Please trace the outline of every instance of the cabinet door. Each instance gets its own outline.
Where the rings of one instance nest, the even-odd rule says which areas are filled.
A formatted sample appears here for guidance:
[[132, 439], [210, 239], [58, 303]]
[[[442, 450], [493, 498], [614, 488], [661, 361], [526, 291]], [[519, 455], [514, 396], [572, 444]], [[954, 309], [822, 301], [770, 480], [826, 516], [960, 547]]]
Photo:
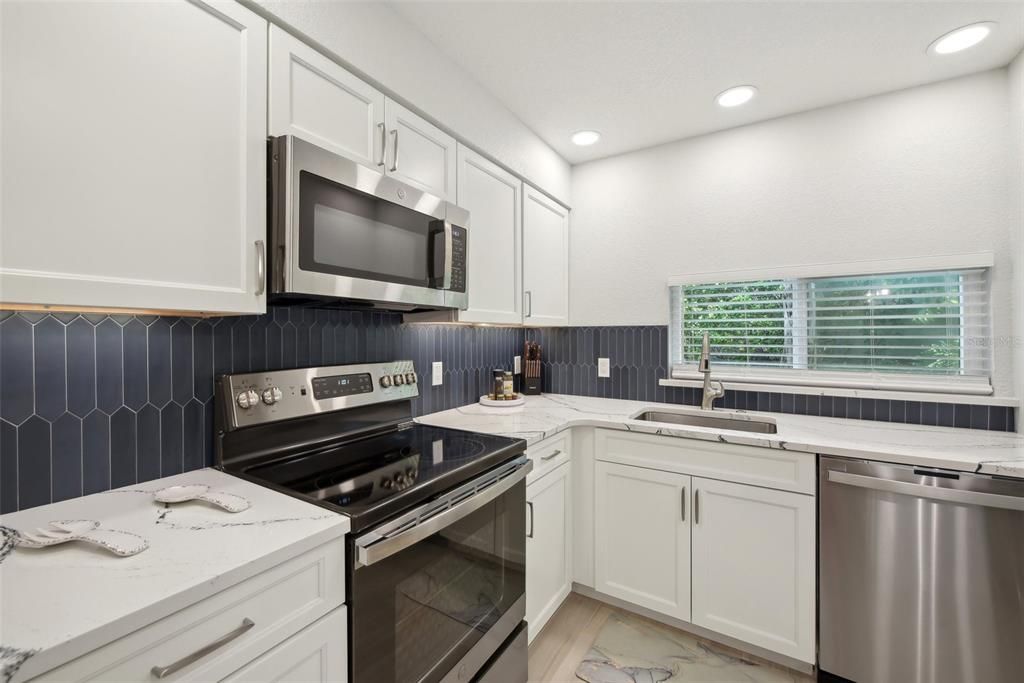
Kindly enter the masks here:
[[815, 510], [813, 496], [785, 492], [713, 480], [694, 478], [693, 543], [693, 623], [805, 662], [813, 662], [815, 654]]
[[0, 255], [0, 292], [4, 303], [234, 312], [265, 311], [262, 251], [266, 233], [266, 135], [267, 21], [238, 3], [175, 0], [166, 2], [0, 3], [3, 127], [0, 133], [3, 245]]
[[223, 683], [244, 683], [254, 681], [269, 683], [295, 682], [300, 683], [344, 683], [347, 679], [347, 626], [346, 607], [340, 607], [257, 658], [244, 667], [225, 679]]
[[388, 150], [386, 156], [387, 174], [397, 179], [455, 204], [457, 199], [456, 184], [457, 148], [455, 139], [421, 117], [391, 99], [387, 99], [385, 105], [385, 120], [388, 138]]
[[529, 628], [529, 640], [533, 639], [571, 591], [572, 576], [571, 559], [572, 555], [571, 520], [571, 488], [570, 463], [567, 462], [527, 487], [527, 529], [526, 618]]
[[569, 225], [568, 210], [528, 185], [524, 185], [523, 234], [524, 322], [531, 325], [565, 325], [569, 323], [568, 308], [568, 279]]
[[378, 171], [383, 171], [385, 150], [384, 95], [380, 92], [313, 48], [276, 26], [270, 26], [269, 124], [271, 136], [291, 134]]
[[597, 462], [595, 477], [595, 555], [596, 587], [598, 591], [682, 620], [690, 619], [690, 524], [688, 511], [690, 476], [605, 462]]
[[521, 204], [522, 182], [509, 173], [466, 147], [458, 145], [458, 204], [470, 212], [468, 289], [469, 293], [469, 310], [459, 312], [459, 321], [489, 323], [522, 323], [521, 296]]

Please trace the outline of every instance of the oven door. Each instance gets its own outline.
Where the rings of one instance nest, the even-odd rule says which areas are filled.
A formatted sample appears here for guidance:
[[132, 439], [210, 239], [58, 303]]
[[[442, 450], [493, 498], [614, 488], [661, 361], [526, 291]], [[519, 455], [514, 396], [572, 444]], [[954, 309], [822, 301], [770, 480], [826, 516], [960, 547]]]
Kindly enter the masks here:
[[468, 213], [449, 203], [293, 136], [284, 136], [271, 141], [272, 210], [271, 291], [276, 294], [350, 299], [401, 309], [467, 307], [466, 293], [466, 260], [468, 236]]
[[525, 478], [533, 465], [523, 455], [427, 504], [354, 539], [349, 547], [354, 554], [349, 586], [351, 629], [350, 680], [395, 683], [471, 680], [521, 623], [525, 614]]

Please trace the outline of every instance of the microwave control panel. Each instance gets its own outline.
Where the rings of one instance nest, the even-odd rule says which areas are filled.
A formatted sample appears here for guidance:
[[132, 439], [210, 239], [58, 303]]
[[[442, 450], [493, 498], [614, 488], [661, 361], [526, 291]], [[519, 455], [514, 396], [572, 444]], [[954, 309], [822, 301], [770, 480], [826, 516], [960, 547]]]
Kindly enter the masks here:
[[466, 293], [466, 255], [468, 246], [467, 243], [467, 228], [456, 226], [452, 226], [452, 273], [451, 290], [462, 293]]

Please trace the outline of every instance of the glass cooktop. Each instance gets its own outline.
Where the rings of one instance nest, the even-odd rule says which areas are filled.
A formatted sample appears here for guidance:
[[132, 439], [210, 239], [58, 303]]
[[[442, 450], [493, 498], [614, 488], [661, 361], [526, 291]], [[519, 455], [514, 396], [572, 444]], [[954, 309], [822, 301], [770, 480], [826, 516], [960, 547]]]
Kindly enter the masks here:
[[352, 518], [352, 531], [359, 531], [384, 520], [463, 482], [525, 450], [525, 444], [520, 440], [417, 424], [409, 428], [302, 453], [246, 469], [243, 474], [337, 511], [344, 512]]

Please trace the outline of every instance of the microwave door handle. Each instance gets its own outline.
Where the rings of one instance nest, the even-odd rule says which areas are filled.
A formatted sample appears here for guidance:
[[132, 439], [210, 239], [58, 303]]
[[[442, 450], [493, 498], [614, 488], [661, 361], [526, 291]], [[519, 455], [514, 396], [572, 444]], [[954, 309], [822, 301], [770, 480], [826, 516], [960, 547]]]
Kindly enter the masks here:
[[447, 290], [452, 288], [453, 271], [454, 230], [452, 224], [447, 221], [443, 221], [443, 227], [433, 232], [434, 246], [436, 250], [436, 240], [440, 237], [444, 241], [442, 254], [443, 262], [441, 266], [441, 274], [438, 278], [436, 270], [433, 271], [430, 286], [439, 289]]
[[491, 502], [525, 479], [533, 467], [533, 462], [525, 459], [523, 463], [517, 466], [512, 473], [440, 513], [430, 517], [392, 536], [360, 546], [360, 538], [355, 541], [358, 565], [369, 566], [385, 559], [440, 531], [462, 519]]

